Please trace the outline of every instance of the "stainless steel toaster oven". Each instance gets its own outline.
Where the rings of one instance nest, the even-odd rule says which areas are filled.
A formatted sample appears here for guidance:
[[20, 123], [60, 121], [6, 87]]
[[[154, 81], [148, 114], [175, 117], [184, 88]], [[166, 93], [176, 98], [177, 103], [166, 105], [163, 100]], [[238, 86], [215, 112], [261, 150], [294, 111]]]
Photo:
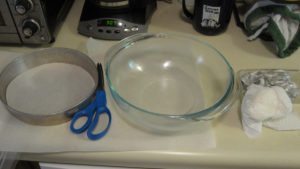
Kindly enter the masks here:
[[58, 29], [60, 25], [66, 16], [74, 1], [75, 0], [0, 0], [0, 44], [47, 44], [53, 42]]

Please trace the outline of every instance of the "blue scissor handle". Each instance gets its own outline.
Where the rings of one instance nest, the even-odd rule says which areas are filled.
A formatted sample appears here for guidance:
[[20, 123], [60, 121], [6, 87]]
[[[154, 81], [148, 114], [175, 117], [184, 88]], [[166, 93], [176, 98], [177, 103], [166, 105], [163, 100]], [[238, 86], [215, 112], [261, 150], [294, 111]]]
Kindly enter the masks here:
[[[71, 121], [70, 128], [73, 133], [78, 134], [79, 134], [87, 130], [93, 119], [94, 111], [96, 107], [96, 104], [93, 100], [93, 102], [89, 104], [86, 108], [76, 113], [75, 114], [72, 119]], [[87, 117], [87, 119], [86, 121], [81, 127], [77, 128], [75, 126], [76, 122], [83, 117]]]
[[[105, 136], [109, 129], [111, 124], [111, 114], [110, 110], [106, 107], [106, 95], [104, 91], [105, 90], [97, 90], [96, 95], [96, 102], [97, 106], [94, 118], [88, 128], [87, 133], [88, 138], [92, 140], [96, 140], [101, 138], [104, 136]], [[99, 121], [100, 116], [104, 114], [107, 114], [108, 118], [108, 122], [106, 128], [100, 132], [95, 134], [93, 133]]]
[[[92, 140], [97, 140], [103, 137], [104, 136], [105, 136], [109, 129], [111, 124], [111, 114], [109, 109], [105, 107], [106, 108], [99, 108], [96, 112], [94, 119], [88, 128], [87, 133], [88, 138]], [[99, 121], [100, 116], [104, 114], [107, 114], [108, 116], [108, 123], [105, 129], [98, 133], [94, 134], [94, 131]]]
[[[78, 134], [79, 134], [87, 130], [87, 135], [89, 139], [93, 140], [97, 140], [105, 136], [109, 129], [111, 124], [111, 115], [110, 111], [106, 106], [106, 95], [104, 91], [102, 90], [97, 90], [96, 93], [96, 99], [89, 105], [84, 109], [80, 111], [75, 114], [71, 121], [70, 128], [73, 133]], [[108, 114], [108, 123], [105, 129], [98, 133], [94, 134], [94, 130], [95, 130], [98, 124], [100, 116], [104, 114]], [[75, 128], [75, 124], [81, 117], [87, 117], [87, 121], [79, 128]]]

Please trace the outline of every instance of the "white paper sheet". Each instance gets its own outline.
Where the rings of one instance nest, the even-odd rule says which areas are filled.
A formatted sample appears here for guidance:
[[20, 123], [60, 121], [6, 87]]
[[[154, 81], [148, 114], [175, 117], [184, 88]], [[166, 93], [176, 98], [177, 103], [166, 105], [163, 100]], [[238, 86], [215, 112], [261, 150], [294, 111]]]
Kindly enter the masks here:
[[[64, 124], [53, 126], [36, 126], [24, 123], [18, 120], [10, 114], [2, 103], [0, 105], [0, 151], [19, 152], [33, 152], [40, 153], [44, 152], [97, 151], [139, 151], [148, 150], [181, 151], [199, 151], [205, 149], [216, 147], [216, 144], [213, 131], [211, 127], [210, 123], [201, 123], [192, 132], [179, 133], [175, 135], [159, 135], [143, 131], [130, 125], [115, 112], [120, 111], [111, 100], [110, 92], [106, 88], [107, 94], [108, 106], [112, 113], [112, 125], [108, 134], [103, 139], [96, 141], [91, 141], [86, 138], [84, 134], [80, 135], [75, 135], [70, 132], [69, 127], [69, 122]], [[111, 46], [112, 42], [101, 41], [89, 39], [87, 46], [88, 52], [93, 60], [99, 62], [103, 61], [103, 57], [106, 50], [102, 50]], [[0, 51], [0, 70], [2, 70], [9, 61], [11, 61], [16, 54]]]

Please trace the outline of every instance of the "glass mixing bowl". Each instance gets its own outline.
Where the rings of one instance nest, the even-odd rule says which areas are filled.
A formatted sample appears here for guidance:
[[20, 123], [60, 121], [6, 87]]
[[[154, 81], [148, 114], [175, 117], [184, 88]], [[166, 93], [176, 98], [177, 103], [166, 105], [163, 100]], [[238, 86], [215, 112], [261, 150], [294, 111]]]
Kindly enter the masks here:
[[138, 34], [125, 39], [110, 49], [105, 58], [106, 66], [105, 70], [108, 84], [112, 95], [115, 101], [122, 111], [119, 113], [124, 117], [140, 127], [153, 130], [168, 131], [177, 131], [185, 128], [198, 121], [207, 120], [212, 119], [225, 112], [229, 109], [234, 97], [234, 74], [230, 65], [226, 60], [223, 55], [211, 46], [189, 36], [162, 33], [154, 34], [147, 34]]

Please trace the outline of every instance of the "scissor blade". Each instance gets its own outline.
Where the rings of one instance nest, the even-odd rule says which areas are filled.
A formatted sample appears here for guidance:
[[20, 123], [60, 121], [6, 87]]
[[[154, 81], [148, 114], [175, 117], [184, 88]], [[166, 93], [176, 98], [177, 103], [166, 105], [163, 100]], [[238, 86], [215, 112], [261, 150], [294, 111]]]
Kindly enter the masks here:
[[104, 90], [104, 78], [103, 69], [101, 63], [97, 63], [98, 78], [98, 84], [97, 89], [100, 90]]

